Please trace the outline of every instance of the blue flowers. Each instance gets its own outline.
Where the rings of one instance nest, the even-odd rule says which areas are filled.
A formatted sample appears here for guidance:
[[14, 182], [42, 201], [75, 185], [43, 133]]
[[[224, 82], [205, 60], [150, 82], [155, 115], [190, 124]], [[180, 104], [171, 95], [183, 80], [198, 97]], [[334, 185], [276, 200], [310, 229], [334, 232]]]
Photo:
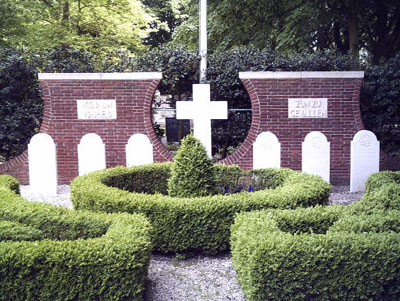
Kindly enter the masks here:
[[[244, 186], [241, 184], [239, 184], [236, 189], [232, 192], [230, 192], [230, 190], [229, 186], [225, 186], [224, 189], [224, 194], [237, 193], [238, 193], [246, 191], [244, 190]], [[247, 188], [247, 192], [254, 192], [255, 190], [253, 186], [251, 185], [250, 184]]]

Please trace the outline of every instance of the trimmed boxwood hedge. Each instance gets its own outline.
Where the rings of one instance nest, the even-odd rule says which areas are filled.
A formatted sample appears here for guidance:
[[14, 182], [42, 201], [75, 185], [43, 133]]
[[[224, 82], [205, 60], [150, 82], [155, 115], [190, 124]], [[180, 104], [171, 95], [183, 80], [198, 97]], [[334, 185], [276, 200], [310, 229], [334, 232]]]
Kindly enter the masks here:
[[[142, 213], [147, 216], [154, 229], [154, 237], [155, 249], [162, 252], [201, 252], [213, 254], [229, 249], [230, 227], [234, 220], [235, 215], [239, 212], [257, 210], [269, 208], [287, 208], [306, 207], [321, 204], [327, 204], [331, 186], [319, 177], [304, 174], [286, 169], [272, 170], [267, 175], [273, 173], [280, 176], [280, 185], [274, 189], [267, 189], [250, 193], [246, 192], [228, 195], [220, 195], [192, 198], [180, 198], [159, 194], [153, 194], [137, 193], [136, 187], [143, 183], [142, 174], [154, 186], [146, 191], [165, 191], [166, 184], [164, 175], [168, 174], [167, 170], [171, 163], [158, 163], [145, 166], [135, 167], [118, 167], [75, 178], [71, 184], [71, 196], [75, 208], [109, 213], [116, 212]], [[218, 167], [219, 173], [223, 172], [223, 167]], [[231, 171], [238, 167], [226, 167]], [[152, 178], [161, 175], [157, 181]], [[222, 184], [220, 176], [218, 182]], [[231, 181], [236, 181], [234, 176]]]
[[292, 210], [267, 210], [238, 214], [232, 227], [231, 244], [234, 267], [237, 272], [239, 281], [247, 298], [253, 300], [400, 300], [400, 206], [400, 185], [395, 183], [385, 184], [386, 180], [394, 178], [394, 174], [382, 173], [371, 176], [367, 184], [367, 192], [361, 200], [348, 206], [317, 207]]
[[144, 215], [114, 214], [103, 214], [80, 211], [73, 211], [48, 204], [29, 202], [23, 199], [10, 189], [16, 181], [1, 177], [0, 183], [0, 300], [142, 300], [152, 247], [151, 238], [151, 227]]

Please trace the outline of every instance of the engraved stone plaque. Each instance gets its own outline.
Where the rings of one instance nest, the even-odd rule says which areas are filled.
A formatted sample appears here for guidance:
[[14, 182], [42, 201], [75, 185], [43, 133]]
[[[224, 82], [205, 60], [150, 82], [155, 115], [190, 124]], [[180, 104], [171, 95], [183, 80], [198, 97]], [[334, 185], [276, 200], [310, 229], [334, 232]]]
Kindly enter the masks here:
[[95, 119], [93, 120], [110, 119], [117, 119], [116, 108], [116, 99], [90, 99], [88, 100], [77, 100], [78, 119], [88, 120]]
[[328, 118], [327, 98], [288, 98], [288, 118]]

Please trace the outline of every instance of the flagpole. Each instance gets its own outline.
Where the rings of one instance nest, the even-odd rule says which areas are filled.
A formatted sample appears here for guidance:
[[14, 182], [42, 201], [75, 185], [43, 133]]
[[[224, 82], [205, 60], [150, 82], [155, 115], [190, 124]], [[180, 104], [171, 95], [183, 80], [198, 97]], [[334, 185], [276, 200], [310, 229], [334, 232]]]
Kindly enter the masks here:
[[199, 0], [200, 21], [199, 36], [199, 53], [201, 58], [200, 65], [200, 80], [199, 78], [200, 83], [205, 83], [206, 81], [207, 58], [207, 0]]

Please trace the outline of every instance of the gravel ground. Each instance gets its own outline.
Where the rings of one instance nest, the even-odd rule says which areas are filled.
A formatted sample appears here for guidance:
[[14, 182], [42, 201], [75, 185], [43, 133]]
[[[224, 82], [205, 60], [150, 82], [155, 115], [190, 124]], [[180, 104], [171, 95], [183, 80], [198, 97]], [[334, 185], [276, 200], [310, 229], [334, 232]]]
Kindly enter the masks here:
[[[186, 259], [180, 259], [172, 255], [154, 254], [150, 263], [148, 279], [146, 286], [145, 301], [201, 301], [205, 300], [220, 301], [234, 300], [237, 301], [246, 300], [237, 281], [236, 274], [233, 269], [230, 254], [228, 253], [215, 256], [207, 256], [201, 255]], [[31, 192], [29, 186], [21, 186], [21, 195], [25, 198], [32, 201], [45, 202], [66, 207], [72, 209], [68, 185], [61, 185], [58, 189], [58, 196], [49, 196], [51, 197]], [[351, 193], [348, 186], [334, 186], [329, 199], [331, 204], [338, 203], [345, 205], [357, 200], [362, 197], [362, 193]]]

